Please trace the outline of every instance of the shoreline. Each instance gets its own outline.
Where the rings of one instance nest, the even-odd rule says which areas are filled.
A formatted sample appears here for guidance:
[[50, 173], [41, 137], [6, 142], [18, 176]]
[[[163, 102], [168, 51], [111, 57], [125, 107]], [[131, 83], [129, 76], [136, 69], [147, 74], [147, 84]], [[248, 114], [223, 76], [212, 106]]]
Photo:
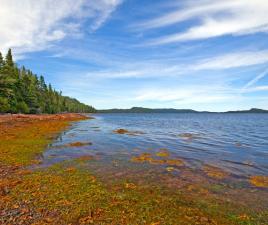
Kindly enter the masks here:
[[[0, 163], [15, 164], [13, 163], [22, 165], [31, 164], [31, 160], [32, 161], [36, 160], [36, 157], [43, 152], [48, 144], [53, 141], [55, 137], [69, 126], [71, 122], [82, 120], [91, 119], [94, 117], [88, 117], [84, 115], [80, 114], [70, 113], [65, 114], [52, 114], [54, 115], [46, 114], [39, 115], [21, 114], [10, 114], [0, 115]], [[9, 147], [10, 151], [6, 151]]]
[[[46, 209], [40, 214], [32, 204], [24, 201], [24, 193], [17, 194], [22, 188], [17, 187], [29, 176], [33, 176], [35, 171], [29, 168], [42, 162], [39, 156], [45, 151], [48, 144], [55, 140], [55, 137], [68, 128], [72, 122], [89, 119], [93, 118], [77, 113], [65, 113], [63, 114], [44, 114], [40, 115], [18, 114], [4, 114], [0, 115], [0, 224], [31, 224], [36, 222], [42, 224], [53, 224], [48, 215], [50, 212]], [[32, 190], [31, 186], [28, 190]], [[32, 179], [30, 182], [34, 182]]]
[[1, 122], [14, 121], [26, 121], [35, 120], [39, 121], [46, 120], [76, 120], [90, 118], [80, 113], [60, 113], [56, 114], [0, 114], [0, 124]]
[[[47, 144], [52, 142], [59, 133], [67, 129], [71, 122], [94, 118], [79, 114], [31, 115], [16, 114], [12, 115], [0, 115], [0, 224], [136, 224], [162, 225], [167, 224], [190, 224], [231, 224], [244, 224], [256, 221], [256, 215], [245, 208], [237, 209], [237, 205], [230, 202], [225, 201], [224, 196], [225, 186], [210, 178], [211, 183], [193, 183], [189, 184], [182, 181], [192, 174], [186, 169], [184, 179], [172, 175], [173, 166], [182, 163], [179, 161], [169, 160], [169, 171], [157, 174], [157, 164], [163, 162], [144, 154], [139, 157], [133, 158], [129, 170], [120, 171], [120, 162], [114, 161], [108, 165], [102, 166], [100, 172], [105, 176], [106, 180], [87, 165], [98, 163], [98, 158], [86, 156], [56, 164], [46, 168], [36, 169], [28, 168], [43, 162], [35, 156], [43, 153], [46, 149]], [[147, 161], [153, 163], [148, 166], [150, 170], [137, 177], [140, 165], [146, 165]], [[69, 145], [76, 151], [91, 143], [74, 142]], [[155, 156], [160, 157], [164, 160], [168, 157], [168, 152], [162, 151]], [[207, 168], [209, 174], [214, 175], [212, 168]], [[223, 196], [217, 199], [215, 192]], [[220, 171], [216, 171], [217, 178], [221, 175]], [[266, 221], [264, 216], [257, 221]], [[232, 196], [234, 189], [227, 189], [232, 191], [228, 197]]]

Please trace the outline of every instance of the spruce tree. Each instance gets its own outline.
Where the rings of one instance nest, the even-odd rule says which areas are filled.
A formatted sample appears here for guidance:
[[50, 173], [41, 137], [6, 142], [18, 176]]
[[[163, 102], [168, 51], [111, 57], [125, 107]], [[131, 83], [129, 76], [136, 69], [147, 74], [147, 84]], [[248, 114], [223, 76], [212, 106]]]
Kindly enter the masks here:
[[12, 53], [11, 49], [9, 49], [5, 59], [5, 62], [8, 66], [13, 67], [14, 67], [14, 65]]
[[4, 61], [1, 51], [0, 54], [0, 71], [2, 66], [3, 66], [4, 62]]
[[11, 112], [12, 110], [12, 104], [14, 97], [14, 85], [16, 81], [15, 80], [13, 77], [14, 71], [13, 72], [13, 67], [8, 66], [5, 60], [4, 61], [1, 53], [0, 56], [0, 112]]

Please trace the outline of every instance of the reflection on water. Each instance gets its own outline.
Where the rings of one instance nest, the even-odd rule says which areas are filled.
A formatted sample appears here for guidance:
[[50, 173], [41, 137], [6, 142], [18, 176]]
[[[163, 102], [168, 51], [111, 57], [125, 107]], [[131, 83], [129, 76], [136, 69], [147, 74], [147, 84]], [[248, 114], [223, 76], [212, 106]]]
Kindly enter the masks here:
[[[202, 168], [205, 164], [215, 165], [232, 174], [245, 177], [256, 174], [263, 175], [268, 175], [268, 114], [95, 114], [95, 119], [82, 121], [74, 123], [72, 127], [57, 139], [44, 154], [44, 166], [67, 159], [76, 158], [85, 155], [101, 156], [103, 162], [113, 161], [119, 159], [129, 163], [131, 158], [145, 152], [158, 152], [162, 149], [167, 149], [172, 158], [179, 158], [184, 160], [187, 166], [191, 168]], [[87, 145], [73, 146], [69, 143], [92, 143], [92, 145]], [[115, 133], [114, 131], [120, 129], [124, 129], [130, 132]], [[132, 133], [136, 135], [127, 135]]]

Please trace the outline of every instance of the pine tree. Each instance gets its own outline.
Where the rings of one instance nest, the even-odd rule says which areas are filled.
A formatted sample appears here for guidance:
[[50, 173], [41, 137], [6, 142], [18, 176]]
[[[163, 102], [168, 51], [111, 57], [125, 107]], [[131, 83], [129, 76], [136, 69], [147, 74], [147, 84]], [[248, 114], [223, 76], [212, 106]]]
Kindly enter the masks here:
[[4, 61], [1, 51], [0, 54], [0, 70], [3, 65], [4, 63]]
[[12, 53], [11, 49], [9, 49], [5, 59], [5, 62], [8, 66], [13, 67], [14, 67], [14, 65]]
[[[3, 58], [1, 52], [0, 55], [0, 112], [8, 112], [12, 111], [12, 99], [14, 99], [14, 85], [16, 81], [15, 80], [13, 77], [14, 71], [13, 72], [13, 67], [8, 66], [6, 62]], [[11, 61], [13, 64], [12, 58], [11, 56]], [[10, 61], [10, 57], [8, 57], [9, 59]], [[10, 53], [11, 55], [11, 50]]]
[[0, 71], [0, 96], [5, 97], [10, 97], [14, 95], [14, 90], [12, 88], [13, 83], [14, 85], [15, 80], [11, 78], [10, 78]]

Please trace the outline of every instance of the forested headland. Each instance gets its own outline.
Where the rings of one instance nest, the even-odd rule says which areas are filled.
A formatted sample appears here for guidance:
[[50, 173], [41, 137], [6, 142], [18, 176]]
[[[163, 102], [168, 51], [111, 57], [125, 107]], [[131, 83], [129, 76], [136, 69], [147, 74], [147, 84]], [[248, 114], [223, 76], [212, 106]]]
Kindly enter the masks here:
[[61, 92], [57, 91], [53, 88], [51, 84], [46, 84], [44, 77], [36, 75], [32, 71], [27, 69], [23, 65], [20, 69], [13, 60], [11, 49], [9, 49], [7, 54], [4, 58], [0, 51], [0, 113], [29, 113], [33, 114], [46, 113], [51, 114], [63, 112], [77, 112], [82, 113], [91, 112], [95, 112], [95, 109], [91, 106], [81, 103], [77, 100], [69, 97], [63, 96]]

